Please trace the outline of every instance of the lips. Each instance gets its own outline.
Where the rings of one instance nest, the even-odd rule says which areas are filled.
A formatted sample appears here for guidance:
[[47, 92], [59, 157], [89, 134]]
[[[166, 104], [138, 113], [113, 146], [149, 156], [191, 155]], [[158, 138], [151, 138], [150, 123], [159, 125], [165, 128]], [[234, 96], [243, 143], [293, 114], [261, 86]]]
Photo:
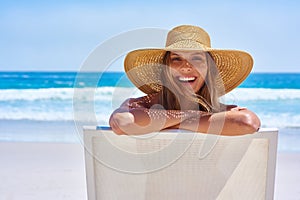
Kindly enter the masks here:
[[176, 78], [181, 82], [186, 83], [194, 82], [195, 81], [197, 77], [193, 76], [189, 77], [184, 77], [180, 76]]

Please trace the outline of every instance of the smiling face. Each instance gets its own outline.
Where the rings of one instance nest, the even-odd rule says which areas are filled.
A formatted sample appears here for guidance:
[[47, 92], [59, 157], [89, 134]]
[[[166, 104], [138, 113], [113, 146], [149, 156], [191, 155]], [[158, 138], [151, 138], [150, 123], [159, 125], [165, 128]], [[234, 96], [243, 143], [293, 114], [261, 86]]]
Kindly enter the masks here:
[[208, 71], [206, 56], [205, 52], [193, 51], [174, 51], [170, 52], [169, 58], [167, 62], [168, 66], [173, 70], [171, 70], [172, 76], [176, 82], [184, 86], [192, 88], [192, 89], [195, 93], [198, 92], [205, 82], [205, 78], [207, 74], [207, 69]]

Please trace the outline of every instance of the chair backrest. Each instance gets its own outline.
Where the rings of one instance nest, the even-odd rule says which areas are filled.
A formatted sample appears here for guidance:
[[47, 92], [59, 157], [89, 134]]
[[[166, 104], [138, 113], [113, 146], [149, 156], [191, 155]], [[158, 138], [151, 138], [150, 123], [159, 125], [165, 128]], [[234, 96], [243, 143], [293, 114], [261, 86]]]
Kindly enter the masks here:
[[84, 138], [88, 199], [93, 200], [136, 199], [140, 200], [179, 199], [203, 199], [207, 200], [214, 199], [252, 199], [273, 199], [275, 175], [278, 129], [261, 129], [258, 133], [239, 136], [223, 136], [197, 133], [178, 130], [171, 130], [139, 136], [119, 136], [115, 134], [107, 127], [84, 127]]

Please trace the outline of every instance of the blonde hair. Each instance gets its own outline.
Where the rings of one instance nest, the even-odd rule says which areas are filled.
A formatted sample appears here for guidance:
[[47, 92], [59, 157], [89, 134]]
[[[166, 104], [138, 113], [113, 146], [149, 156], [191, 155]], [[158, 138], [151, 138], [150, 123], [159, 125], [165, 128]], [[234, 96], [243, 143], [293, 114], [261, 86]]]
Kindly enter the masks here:
[[219, 112], [225, 109], [219, 101], [219, 97], [225, 94], [225, 91], [224, 87], [220, 87], [220, 82], [218, 85], [218, 81], [220, 81], [219, 73], [214, 61], [211, 56], [207, 51], [206, 56], [208, 70], [205, 78], [205, 82], [197, 93], [192, 92], [178, 85], [174, 80], [171, 73], [172, 68], [168, 67], [169, 61], [170, 53], [171, 52], [167, 51], [164, 57], [163, 62], [164, 66], [161, 74], [162, 88], [160, 98], [160, 103], [165, 109], [170, 110], [178, 110], [185, 109], [186, 105], [194, 105], [194, 109], [198, 109], [202, 111], [211, 112]]

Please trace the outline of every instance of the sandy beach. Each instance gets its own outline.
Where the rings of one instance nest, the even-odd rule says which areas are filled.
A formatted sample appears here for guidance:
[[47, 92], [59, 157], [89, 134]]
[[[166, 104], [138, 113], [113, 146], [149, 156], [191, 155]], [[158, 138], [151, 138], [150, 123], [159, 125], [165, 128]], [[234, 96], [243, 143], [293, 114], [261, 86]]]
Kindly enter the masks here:
[[[46, 200], [50, 200], [54, 199], [59, 200], [83, 200], [87, 199], [85, 177], [84, 156], [82, 144], [62, 143], [50, 143], [40, 142], [36, 143], [26, 142], [0, 142], [0, 149], [1, 165], [0, 178], [1, 182], [0, 187], [0, 200], [38, 200], [42, 199]], [[299, 187], [300, 175], [297, 170], [300, 168], [300, 154], [296, 153], [278, 152], [277, 163], [275, 190], [275, 199], [292, 200], [300, 199], [300, 191]]]
[[35, 143], [15, 142], [13, 143], [5, 142], [0, 144], [0, 151], [1, 165], [0, 178], [1, 182], [0, 187], [0, 200], [54, 200], [52, 199], [60, 200], [64, 199], [77, 200], [83, 200], [87, 199], [86, 192], [84, 161], [83, 149], [80, 144], [54, 143], [43, 143], [45, 142]]
[[[44, 122], [30, 121], [0, 120], [0, 156], [1, 160], [0, 165], [0, 200], [64, 200], [87, 200], [85, 174], [84, 151], [79, 139], [78, 135], [72, 122]], [[299, 129], [285, 129], [279, 130], [278, 147], [275, 188], [275, 199], [284, 200], [300, 200], [300, 195], [299, 183], [300, 181], [300, 173], [297, 172], [300, 168], [299, 133]]]

